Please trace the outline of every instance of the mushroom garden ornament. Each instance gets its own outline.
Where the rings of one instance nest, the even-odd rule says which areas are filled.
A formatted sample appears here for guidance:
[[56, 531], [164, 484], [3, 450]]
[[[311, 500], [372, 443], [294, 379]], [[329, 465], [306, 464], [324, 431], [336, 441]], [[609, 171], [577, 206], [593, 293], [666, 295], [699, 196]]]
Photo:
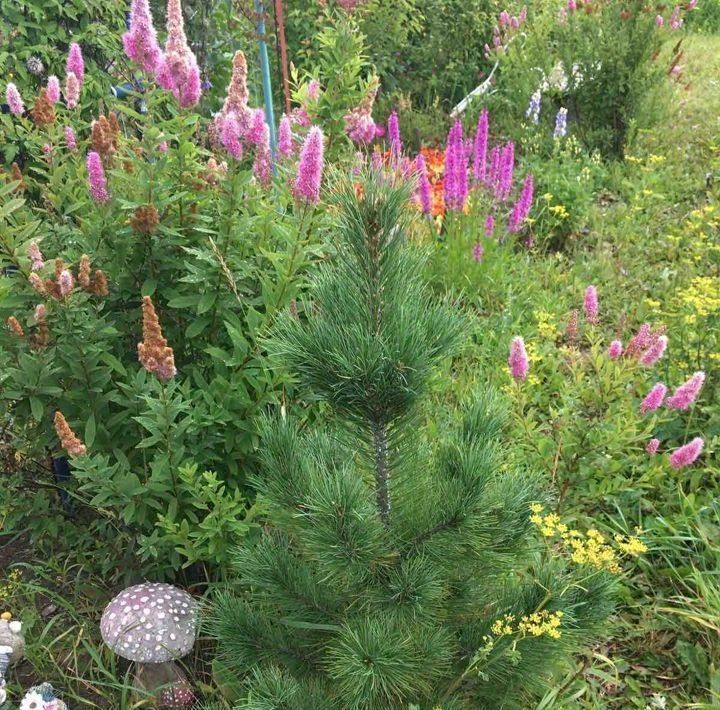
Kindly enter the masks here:
[[158, 707], [169, 708], [189, 707], [194, 701], [194, 695], [186, 677], [174, 661], [188, 654], [194, 645], [198, 626], [198, 605], [190, 594], [172, 585], [161, 583], [143, 583], [129, 588], [120, 593], [108, 604], [103, 613], [100, 628], [103, 640], [118, 655], [137, 664], [134, 686], [154, 696]]

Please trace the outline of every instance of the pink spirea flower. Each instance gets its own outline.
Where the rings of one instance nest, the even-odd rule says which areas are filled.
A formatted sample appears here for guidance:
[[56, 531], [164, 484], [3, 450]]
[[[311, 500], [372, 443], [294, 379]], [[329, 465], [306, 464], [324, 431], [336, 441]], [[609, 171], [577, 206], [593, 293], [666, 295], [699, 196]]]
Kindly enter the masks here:
[[426, 161], [423, 155], [419, 154], [416, 158], [415, 167], [417, 174], [417, 200], [424, 214], [429, 215], [432, 213], [432, 205], [431, 186], [428, 178]]
[[392, 154], [395, 157], [401, 156], [402, 151], [402, 142], [400, 134], [399, 121], [398, 116], [396, 111], [392, 111], [388, 119], [388, 137]]
[[482, 261], [484, 254], [484, 248], [481, 243], [477, 242], [473, 247], [472, 252], [473, 260], [478, 263]]
[[679, 410], [686, 410], [695, 402], [704, 383], [706, 377], [704, 371], [698, 371], [693, 374], [691, 378], [677, 388], [673, 394], [667, 398], [666, 403], [667, 407]]
[[155, 73], [162, 58], [162, 52], [157, 40], [156, 32], [154, 28], [148, 0], [132, 0], [130, 12], [129, 30], [123, 34], [122, 40], [125, 52], [128, 57], [139, 65], [141, 69], [150, 74]]
[[658, 27], [662, 27], [664, 24], [664, 19], [662, 15], [658, 14], [655, 19], [655, 25]]
[[638, 355], [650, 345], [651, 339], [651, 327], [649, 323], [643, 323], [630, 341], [626, 349], [625, 354], [627, 356]]
[[80, 91], [81, 85], [76, 75], [72, 72], [68, 72], [66, 76], [64, 95], [66, 104], [69, 109], [75, 108], [78, 104], [80, 96]]
[[511, 342], [509, 357], [508, 361], [512, 377], [519, 381], [525, 380], [529, 370], [529, 362], [523, 338], [517, 335]]
[[312, 101], [316, 101], [320, 98], [321, 87], [320, 82], [316, 79], [312, 79], [308, 84], [307, 92], [307, 96], [308, 100]]
[[363, 144], [369, 144], [376, 138], [377, 130], [377, 126], [371, 115], [358, 110], [355, 110], [345, 116], [345, 131], [348, 136], [354, 143]]
[[613, 340], [608, 348], [608, 357], [614, 360], [619, 358], [622, 354], [623, 348], [621, 340]]
[[168, 143], [167, 141], [163, 140], [158, 145], [158, 150], [162, 153], [167, 153], [169, 148]]
[[65, 126], [64, 131], [65, 141], [67, 146], [71, 151], [75, 151], [77, 148], [77, 143], [74, 131], [71, 126]]
[[232, 157], [238, 160], [242, 158], [244, 150], [242, 140], [242, 128], [235, 112], [231, 112], [224, 117], [221, 123], [220, 138], [220, 142]]
[[270, 184], [272, 176], [272, 158], [270, 146], [270, 136], [268, 124], [263, 120], [263, 127], [262, 134], [259, 141], [257, 142], [253, 167], [253, 173], [259, 182], [266, 187]]
[[31, 270], [36, 271], [41, 270], [45, 264], [44, 259], [39, 247], [35, 241], [30, 243], [28, 250], [28, 255], [31, 261]]
[[486, 237], [492, 237], [494, 233], [495, 227], [495, 220], [492, 213], [488, 213], [485, 220], [484, 227], [484, 233]]
[[182, 108], [187, 108], [198, 103], [201, 93], [201, 87], [200, 74], [196, 58], [188, 44], [184, 29], [184, 22], [180, 0], [168, 0], [167, 7], [167, 37], [164, 56], [158, 65], [156, 76], [157, 83], [164, 88], [171, 91]]
[[73, 73], [76, 77], [80, 86], [83, 84], [85, 71], [84, 66], [84, 61], [81, 48], [78, 43], [71, 43], [66, 63], [66, 74]]
[[277, 149], [280, 157], [283, 158], [291, 156], [293, 152], [293, 148], [292, 131], [290, 118], [286, 115], [284, 113], [279, 124]]
[[25, 111], [25, 107], [21, 96], [17, 87], [14, 83], [11, 82], [7, 84], [5, 94], [6, 101], [13, 115], [22, 115]]
[[648, 412], [657, 410], [662, 404], [665, 398], [667, 391], [666, 385], [662, 383], [656, 383], [643, 400], [640, 409], [643, 414]]
[[586, 319], [589, 323], [595, 325], [598, 323], [599, 309], [597, 290], [593, 285], [589, 285], [585, 290], [583, 307]]
[[704, 441], [702, 437], [696, 437], [687, 444], [675, 450], [670, 456], [670, 462], [674, 469], [678, 469], [693, 464], [702, 452], [704, 445]]
[[312, 121], [307, 111], [307, 108], [303, 105], [293, 109], [290, 116], [292, 123], [300, 127], [304, 128], [310, 126]]
[[256, 108], [251, 110], [250, 120], [244, 138], [247, 143], [255, 146], [260, 145], [264, 138], [265, 132], [267, 125], [265, 121], [265, 114], [263, 109], [259, 108]]
[[47, 314], [47, 310], [45, 304], [38, 304], [34, 311], [34, 321], [39, 322], [45, 319]]
[[59, 101], [61, 92], [60, 87], [60, 83], [58, 77], [52, 74], [48, 79], [46, 90], [46, 96], [49, 101], [54, 104]]
[[61, 296], [67, 296], [71, 292], [74, 287], [74, 278], [72, 274], [68, 269], [63, 269], [60, 273], [58, 277], [58, 285]]
[[109, 194], [107, 188], [107, 183], [105, 174], [100, 155], [94, 151], [90, 151], [87, 156], [87, 166], [89, 187], [92, 198], [97, 202], [104, 203], [109, 200]]
[[567, 7], [568, 11], [572, 12], [576, 10], [577, 8], [576, 0], [568, 0], [567, 5]]
[[479, 116], [475, 138], [473, 162], [473, 176], [475, 181], [479, 183], [484, 181], [487, 168], [487, 151], [488, 145], [489, 115], [487, 109], [483, 109]]
[[673, 10], [673, 11], [669, 20], [669, 25], [671, 29], [676, 30], [683, 26], [683, 20], [680, 15], [680, 6], [676, 5]]
[[534, 185], [533, 176], [530, 174], [526, 176], [521, 193], [516, 203], [513, 208], [508, 224], [508, 231], [512, 233], [518, 232], [524, 223], [528, 216], [532, 207], [534, 192]]
[[313, 126], [307, 135], [300, 151], [297, 174], [293, 187], [294, 196], [299, 200], [317, 204], [320, 198], [320, 189], [324, 164], [324, 137], [321, 129], [317, 126]]
[[663, 335], [658, 337], [656, 341], [645, 350], [640, 357], [639, 362], [645, 366], [651, 366], [653, 365], [662, 358], [667, 348], [668, 342], [667, 336]]
[[646, 452], [651, 455], [656, 454], [659, 448], [661, 441], [657, 438], [652, 438], [646, 446]]

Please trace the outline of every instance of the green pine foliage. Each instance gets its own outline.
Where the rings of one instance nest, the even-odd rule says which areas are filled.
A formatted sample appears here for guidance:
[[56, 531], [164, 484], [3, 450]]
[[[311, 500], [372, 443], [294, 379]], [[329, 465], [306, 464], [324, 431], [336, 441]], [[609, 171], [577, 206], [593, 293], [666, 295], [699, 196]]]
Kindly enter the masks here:
[[[514, 467], [502, 441], [505, 423], [500, 400], [481, 391], [457, 422], [438, 423], [441, 436], [429, 438], [422, 427], [422, 402], [432, 370], [462, 346], [466, 321], [449, 303], [436, 303], [423, 281], [423, 257], [407, 243], [409, 190], [368, 177], [360, 199], [349, 182], [336, 189], [338, 257], [318, 274], [301, 319], [288, 315], [276, 331], [275, 350], [319, 400], [329, 403], [336, 416], [329, 431], [306, 431], [285, 417], [265, 421], [261, 473], [254, 482], [269, 511], [269, 523], [260, 542], [242, 547], [236, 554], [237, 590], [219, 595], [212, 613], [212, 629], [219, 642], [224, 675], [244, 680], [237, 707], [253, 710], [433, 708], [515, 708], [546, 687], [557, 667], [582, 645], [610, 612], [613, 581], [607, 573], [567, 566], [559, 557], [540, 554], [529, 518], [531, 504], [544, 498], [535, 475]], [[562, 612], [559, 638], [520, 632], [504, 635], [492, 626], [509, 613], [517, 619], [540, 611]]]

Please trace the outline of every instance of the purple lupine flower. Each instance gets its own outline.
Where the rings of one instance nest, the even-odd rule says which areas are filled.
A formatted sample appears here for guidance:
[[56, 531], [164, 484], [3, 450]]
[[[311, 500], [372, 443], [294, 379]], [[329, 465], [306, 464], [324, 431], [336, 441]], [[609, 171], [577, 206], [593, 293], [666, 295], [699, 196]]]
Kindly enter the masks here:
[[590, 284], [585, 291], [583, 306], [586, 320], [593, 325], [597, 325], [599, 321], [599, 307], [596, 287]]
[[523, 338], [518, 336], [511, 341], [510, 352], [508, 362], [511, 374], [514, 379], [521, 381], [526, 379], [529, 369], [529, 362]]
[[616, 339], [611, 342], [608, 348], [608, 357], [613, 360], [619, 359], [622, 354], [623, 348], [622, 342]]
[[481, 262], [484, 255], [484, 248], [481, 243], [477, 242], [474, 246], [472, 250], [472, 256], [474, 261], [478, 263]]
[[60, 93], [61, 93], [59, 80], [57, 76], [51, 75], [48, 80], [46, 91], [46, 96], [49, 101], [54, 104], [58, 102], [60, 98]]
[[388, 126], [387, 126], [389, 142], [392, 155], [396, 158], [400, 156], [402, 152], [402, 142], [400, 134], [399, 121], [397, 112], [393, 110], [388, 119]]
[[66, 104], [69, 109], [73, 109], [78, 105], [80, 94], [80, 90], [81, 86], [79, 81], [74, 72], [68, 72], [66, 76], [64, 95]]
[[652, 366], [663, 357], [668, 344], [668, 340], [667, 336], [663, 335], [658, 337], [656, 341], [642, 354], [639, 360], [640, 364], [647, 366]]
[[704, 383], [706, 377], [704, 371], [698, 371], [693, 374], [691, 378], [677, 388], [672, 396], [668, 397], [666, 402], [667, 407], [683, 411], [687, 409], [695, 402]]
[[293, 187], [294, 196], [299, 200], [317, 204], [320, 198], [320, 188], [324, 163], [324, 137], [321, 129], [317, 126], [313, 126], [308, 133], [302, 146], [300, 152], [296, 178]]
[[542, 95], [541, 91], [538, 89], [532, 94], [528, 108], [525, 115], [536, 125], [538, 125], [540, 116]]
[[77, 43], [71, 43], [66, 63], [66, 73], [68, 74], [73, 73], [77, 79], [80, 87], [81, 87], [84, 81], [84, 61], [80, 45]]
[[560, 108], [556, 116], [554, 132], [553, 135], [555, 139], [559, 139], [564, 138], [567, 134], [567, 113], [568, 113], [566, 108]]
[[162, 58], [162, 52], [157, 40], [156, 32], [154, 28], [148, 0], [132, 0], [129, 21], [129, 30], [123, 34], [122, 39], [125, 52], [127, 56], [149, 74], [155, 73]]
[[475, 182], [479, 183], [485, 180], [486, 171], [489, 123], [489, 115], [487, 109], [483, 109], [479, 116], [475, 138], [473, 168], [473, 175]]
[[107, 188], [107, 182], [100, 155], [94, 151], [90, 151], [87, 156], [87, 166], [89, 187], [92, 198], [97, 202], [104, 203], [109, 200], [109, 194]]
[[521, 193], [512, 211], [508, 224], [508, 231], [511, 233], [517, 233], [520, 229], [527, 218], [532, 207], [534, 191], [534, 183], [532, 174], [528, 174], [525, 179]]
[[676, 470], [694, 463], [701, 453], [704, 446], [704, 441], [702, 437], [696, 437], [689, 443], [675, 450], [670, 457], [670, 463]]
[[21, 96], [15, 84], [11, 82], [6, 85], [5, 97], [10, 110], [13, 115], [22, 115], [25, 111], [25, 107]]
[[495, 227], [495, 221], [494, 217], [492, 213], [488, 213], [488, 214], [485, 220], [484, 227], [484, 233], [487, 238], [492, 237], [494, 233]]
[[646, 451], [649, 455], [653, 455], [657, 453], [659, 446], [661, 442], [658, 438], [652, 438], [648, 443], [646, 447]]
[[278, 138], [278, 143], [277, 147], [278, 155], [282, 158], [291, 156], [293, 152], [293, 145], [291, 123], [290, 118], [284, 113], [279, 123]]
[[432, 203], [431, 186], [428, 178], [426, 161], [423, 155], [419, 154], [416, 158], [415, 167], [418, 177], [417, 198], [420, 206], [424, 214], [429, 215], [432, 213]]
[[657, 382], [642, 401], [640, 409], [643, 414], [648, 412], [657, 410], [662, 404], [665, 398], [667, 392], [667, 388], [665, 384]]
[[71, 126], [66, 126], [64, 129], [65, 142], [69, 150], [73, 151], [77, 150], [77, 143], [74, 131]]
[[501, 154], [498, 178], [495, 188], [495, 198], [500, 201], [504, 201], [509, 197], [512, 187], [514, 172], [514, 144], [511, 140], [506, 145]]

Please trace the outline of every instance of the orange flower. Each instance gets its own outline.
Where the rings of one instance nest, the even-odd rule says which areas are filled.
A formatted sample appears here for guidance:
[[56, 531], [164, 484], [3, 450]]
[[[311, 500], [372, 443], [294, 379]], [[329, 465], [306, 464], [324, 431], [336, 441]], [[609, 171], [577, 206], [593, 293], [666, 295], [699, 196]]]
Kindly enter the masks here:
[[173, 378], [176, 373], [173, 349], [167, 345], [167, 340], [163, 337], [159, 320], [150, 297], [145, 295], [142, 306], [143, 318], [143, 342], [138, 343], [138, 353], [139, 361], [146, 370], [156, 375], [160, 380], [165, 381]]
[[60, 411], [56, 411], [54, 418], [54, 425], [62, 447], [72, 456], [80, 456], [86, 454], [86, 447], [78, 437], [74, 434], [64, 416]]

